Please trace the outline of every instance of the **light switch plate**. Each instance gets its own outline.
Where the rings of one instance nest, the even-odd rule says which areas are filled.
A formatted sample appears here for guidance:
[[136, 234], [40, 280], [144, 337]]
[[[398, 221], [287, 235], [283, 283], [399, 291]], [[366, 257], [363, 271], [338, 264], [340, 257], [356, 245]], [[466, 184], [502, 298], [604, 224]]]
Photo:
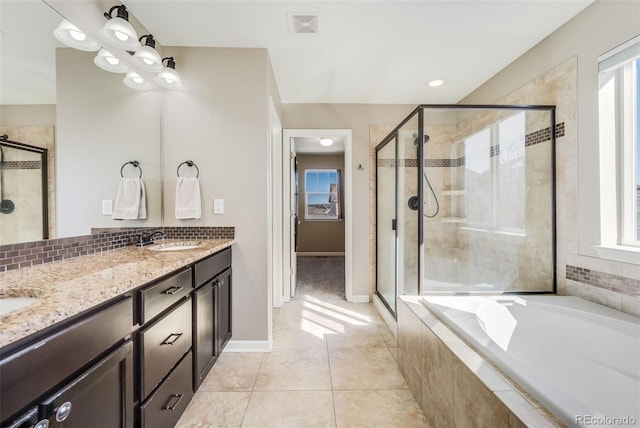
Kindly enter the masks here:
[[216, 214], [224, 214], [224, 200], [222, 199], [214, 199], [214, 204], [213, 213]]
[[102, 200], [102, 215], [112, 215], [113, 209], [113, 201], [111, 200]]

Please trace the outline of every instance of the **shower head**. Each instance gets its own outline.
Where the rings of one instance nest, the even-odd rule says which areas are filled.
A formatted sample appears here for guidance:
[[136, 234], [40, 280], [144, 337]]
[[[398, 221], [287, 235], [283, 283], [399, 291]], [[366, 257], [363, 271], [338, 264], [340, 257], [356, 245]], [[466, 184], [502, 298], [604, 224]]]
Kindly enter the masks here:
[[[417, 146], [418, 144], [418, 136], [415, 132], [413, 135], [414, 141], [414, 145]], [[430, 139], [430, 136], [426, 134], [425, 133], [423, 143], [427, 143]]]

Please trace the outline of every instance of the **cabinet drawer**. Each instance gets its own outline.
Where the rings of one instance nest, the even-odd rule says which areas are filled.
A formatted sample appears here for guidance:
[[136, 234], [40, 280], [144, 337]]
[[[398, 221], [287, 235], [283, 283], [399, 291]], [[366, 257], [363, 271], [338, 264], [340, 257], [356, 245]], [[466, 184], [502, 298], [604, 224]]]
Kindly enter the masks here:
[[192, 283], [191, 270], [190, 268], [158, 282], [140, 291], [140, 325], [144, 324], [190, 292]]
[[181, 361], [171, 374], [148, 400], [140, 407], [141, 417], [141, 426], [148, 428], [169, 428], [174, 427], [180, 417], [193, 396], [191, 377], [192, 371], [192, 356], [190, 351]]
[[231, 248], [227, 248], [211, 256], [206, 259], [196, 263], [195, 268], [195, 281], [194, 286], [197, 287], [201, 285], [224, 270], [231, 265], [232, 261], [231, 252]]
[[141, 386], [142, 398], [146, 397], [179, 360], [190, 349], [192, 342], [192, 316], [191, 297], [140, 333], [141, 369]]
[[131, 297], [124, 297], [123, 299], [83, 319], [75, 321], [56, 333], [42, 339], [10, 355], [2, 355], [0, 362], [0, 419], [4, 420], [28, 404], [35, 398], [51, 389], [110, 348], [131, 332], [133, 324], [133, 306]]

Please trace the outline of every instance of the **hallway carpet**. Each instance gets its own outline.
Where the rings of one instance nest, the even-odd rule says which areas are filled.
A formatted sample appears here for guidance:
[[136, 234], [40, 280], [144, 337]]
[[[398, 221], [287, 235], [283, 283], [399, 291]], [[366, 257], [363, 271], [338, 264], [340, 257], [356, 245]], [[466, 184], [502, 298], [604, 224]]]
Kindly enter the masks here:
[[324, 299], [332, 299], [345, 300], [345, 258], [337, 256], [324, 257], [316, 256], [297, 256], [297, 283], [295, 300], [305, 296], [312, 296]]

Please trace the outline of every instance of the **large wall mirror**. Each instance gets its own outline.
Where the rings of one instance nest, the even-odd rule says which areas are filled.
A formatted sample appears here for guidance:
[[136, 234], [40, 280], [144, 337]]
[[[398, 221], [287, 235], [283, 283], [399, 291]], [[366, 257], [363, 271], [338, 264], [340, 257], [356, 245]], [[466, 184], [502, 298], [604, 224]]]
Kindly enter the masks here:
[[[158, 91], [136, 91], [125, 86], [122, 82], [124, 75], [106, 72], [92, 62], [97, 52], [85, 52], [65, 47], [54, 38], [53, 32], [63, 18], [45, 2], [33, 0], [1, 0], [0, 5], [0, 135], [7, 135], [7, 140], [48, 149], [46, 184], [38, 181], [43, 167], [33, 153], [4, 145], [0, 160], [0, 183], [2, 198], [13, 203], [13, 208], [0, 211], [0, 245], [36, 240], [89, 234], [92, 228], [161, 226], [161, 125], [162, 93]], [[111, 215], [103, 214], [103, 201], [115, 200], [121, 178], [121, 166], [133, 160], [139, 162], [146, 191], [147, 217], [139, 220], [112, 220]], [[48, 231], [43, 230], [42, 213], [43, 200], [47, 201]], [[139, 171], [126, 167], [122, 173], [136, 175]]]

